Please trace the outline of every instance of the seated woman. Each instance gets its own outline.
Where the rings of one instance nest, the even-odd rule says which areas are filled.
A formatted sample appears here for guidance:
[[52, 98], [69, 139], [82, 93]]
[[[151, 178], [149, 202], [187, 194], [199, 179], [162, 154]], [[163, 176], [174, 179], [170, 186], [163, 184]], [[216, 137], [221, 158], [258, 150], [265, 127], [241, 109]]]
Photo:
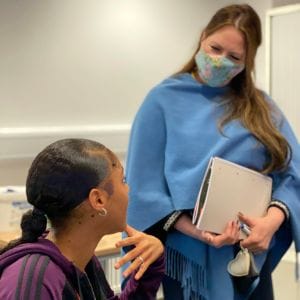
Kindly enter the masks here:
[[[122, 167], [115, 154], [98, 142], [82, 139], [66, 139], [55, 142], [44, 149], [34, 160], [29, 170], [26, 183], [27, 201], [33, 205], [33, 209], [24, 214], [21, 221], [22, 235], [20, 239], [10, 242], [0, 253], [0, 299], [40, 299], [44, 300], [53, 299], [145, 299], [154, 299], [162, 278], [164, 271], [163, 247], [160, 241], [154, 237], [137, 231], [126, 224], [126, 213], [128, 201], [128, 187], [125, 181]], [[103, 236], [125, 230], [129, 236], [118, 242], [116, 247], [133, 246], [131, 250], [115, 264], [116, 270], [128, 262], [132, 262], [124, 272], [122, 276], [129, 277], [125, 288], [120, 295], [115, 295], [109, 286], [99, 262], [94, 255], [95, 248]], [[46, 232], [47, 220], [51, 223], [51, 229]]]

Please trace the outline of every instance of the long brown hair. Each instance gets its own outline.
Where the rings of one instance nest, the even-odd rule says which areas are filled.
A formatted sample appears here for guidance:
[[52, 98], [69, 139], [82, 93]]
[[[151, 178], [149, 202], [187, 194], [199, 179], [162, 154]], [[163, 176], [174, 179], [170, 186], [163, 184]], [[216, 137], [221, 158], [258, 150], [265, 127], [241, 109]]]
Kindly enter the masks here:
[[230, 100], [223, 103], [227, 104], [224, 116], [220, 121], [219, 126], [221, 131], [224, 125], [234, 119], [239, 119], [244, 126], [256, 137], [258, 141], [264, 145], [268, 154], [268, 159], [261, 172], [266, 173], [283, 170], [288, 164], [291, 157], [291, 148], [287, 141], [277, 128], [272, 118], [272, 110], [271, 105], [266, 101], [262, 92], [255, 87], [252, 76], [254, 72], [254, 61], [257, 49], [261, 43], [262, 37], [260, 20], [257, 14], [250, 5], [232, 5], [224, 7], [217, 11], [203, 31], [197, 48], [191, 59], [185, 65], [177, 74], [189, 72], [190, 73], [196, 70], [195, 56], [198, 52], [201, 46], [201, 42], [204, 36], [207, 37], [215, 32], [222, 27], [228, 25], [232, 25], [244, 34], [246, 49], [245, 66], [244, 70], [232, 79], [230, 83], [231, 91]]

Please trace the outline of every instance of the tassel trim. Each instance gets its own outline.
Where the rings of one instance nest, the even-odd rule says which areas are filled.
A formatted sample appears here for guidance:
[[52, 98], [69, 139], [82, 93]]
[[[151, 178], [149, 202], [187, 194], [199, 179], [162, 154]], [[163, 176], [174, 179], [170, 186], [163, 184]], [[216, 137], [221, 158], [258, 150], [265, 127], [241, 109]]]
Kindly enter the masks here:
[[167, 246], [166, 249], [166, 274], [170, 277], [180, 282], [183, 290], [184, 299], [189, 300], [208, 300], [207, 280], [205, 267], [198, 264], [188, 258], [176, 250]]

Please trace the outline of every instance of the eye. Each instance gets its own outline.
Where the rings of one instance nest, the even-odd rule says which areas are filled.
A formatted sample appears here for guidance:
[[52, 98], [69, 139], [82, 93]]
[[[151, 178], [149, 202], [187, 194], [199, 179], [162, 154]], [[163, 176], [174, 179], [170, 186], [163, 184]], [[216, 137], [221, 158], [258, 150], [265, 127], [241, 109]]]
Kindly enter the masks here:
[[212, 47], [210, 48], [216, 52], [218, 52], [222, 50], [218, 47], [213, 45], [209, 46]]
[[126, 178], [126, 176], [123, 176], [122, 181], [123, 184], [126, 184], [127, 183]]
[[230, 55], [230, 58], [237, 61], [240, 61], [240, 58], [236, 56], [232, 55]]

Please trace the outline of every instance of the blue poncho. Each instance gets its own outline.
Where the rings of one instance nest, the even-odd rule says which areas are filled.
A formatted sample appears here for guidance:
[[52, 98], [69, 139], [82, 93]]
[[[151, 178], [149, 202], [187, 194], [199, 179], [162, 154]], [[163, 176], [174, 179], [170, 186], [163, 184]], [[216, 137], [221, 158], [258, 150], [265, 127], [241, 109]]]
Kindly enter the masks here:
[[[218, 123], [224, 112], [224, 107], [221, 102], [228, 94], [228, 87], [218, 88], [200, 84], [189, 74], [182, 74], [167, 79], [150, 91], [137, 114], [132, 128], [126, 167], [127, 178], [130, 188], [130, 199], [128, 213], [128, 223], [140, 230], [144, 230], [176, 210], [193, 209], [204, 173], [210, 158], [216, 156], [229, 160], [249, 168], [261, 170], [267, 159], [266, 150], [248, 130], [237, 120], [226, 123], [221, 134], [218, 128]], [[167, 237], [167, 274], [181, 282], [187, 300], [191, 292], [198, 299], [232, 299], [237, 296], [230, 277], [226, 270], [228, 262], [234, 257], [233, 246], [227, 246], [217, 249], [173, 230]], [[290, 211], [290, 223], [282, 227], [278, 234], [281, 239], [273, 240], [269, 254], [272, 255], [274, 267], [291, 243], [292, 237], [295, 241], [296, 250], [300, 250], [300, 173], [300, 150], [299, 145], [287, 121], [271, 100], [267, 100], [274, 106], [276, 122], [293, 149], [293, 157], [288, 169], [282, 174], [269, 174], [273, 179], [273, 198], [284, 202]], [[266, 257], [266, 253], [256, 257], [257, 264], [261, 267]]]

